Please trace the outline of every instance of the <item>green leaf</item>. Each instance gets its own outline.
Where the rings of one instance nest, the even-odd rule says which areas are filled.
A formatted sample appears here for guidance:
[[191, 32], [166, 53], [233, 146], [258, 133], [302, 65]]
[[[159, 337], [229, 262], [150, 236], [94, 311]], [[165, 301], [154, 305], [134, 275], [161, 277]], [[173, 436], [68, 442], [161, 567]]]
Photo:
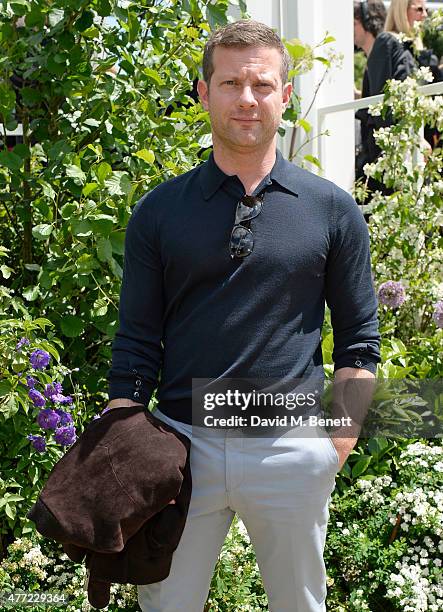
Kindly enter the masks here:
[[110, 240], [106, 238], [100, 238], [97, 242], [97, 255], [99, 260], [103, 262], [109, 261], [112, 257], [112, 251], [113, 253], [112, 245]]
[[54, 27], [64, 19], [64, 13], [63, 9], [57, 8], [53, 8], [48, 14], [48, 20], [51, 27]]
[[108, 236], [116, 224], [115, 218], [109, 215], [102, 214], [90, 218], [90, 220], [94, 233], [100, 234], [103, 236]]
[[3, 380], [1, 381], [0, 382], [0, 397], [2, 397], [6, 395], [10, 392], [12, 388], [11, 383], [7, 380]]
[[88, 183], [83, 187], [82, 192], [82, 194], [87, 197], [89, 195], [97, 189], [98, 189], [99, 185], [96, 183]]
[[124, 253], [125, 233], [120, 231], [111, 233], [109, 237], [112, 247], [113, 253], [119, 255], [123, 255]]
[[336, 39], [332, 36], [328, 36], [323, 40], [323, 44], [328, 44], [336, 41]]
[[66, 203], [61, 209], [61, 215], [64, 220], [70, 219], [73, 213], [77, 211], [77, 204], [71, 203]]
[[34, 226], [32, 229], [32, 235], [38, 240], [46, 240], [50, 235], [52, 233], [53, 227], [51, 224], [39, 224], [41, 225]]
[[18, 411], [19, 407], [17, 403], [13, 393], [10, 393], [5, 402], [0, 404], [0, 413], [3, 413], [4, 418], [8, 419], [12, 417]]
[[25, 499], [24, 497], [18, 494], [17, 494], [6, 492], [4, 496], [7, 502], [7, 503], [15, 501], [21, 501]]
[[35, 301], [39, 295], [39, 286], [37, 285], [35, 286], [30, 286], [23, 290], [22, 295], [27, 301]]
[[23, 164], [23, 159], [19, 156], [11, 152], [2, 150], [0, 153], [0, 166], [4, 166], [13, 171], [19, 170]]
[[298, 120], [298, 124], [304, 129], [306, 133], [310, 133], [312, 129], [312, 125], [307, 121], [306, 120], [301, 118], [301, 119]]
[[206, 17], [212, 30], [214, 30], [217, 25], [225, 25], [227, 22], [227, 17], [226, 12], [223, 6], [219, 6], [218, 4], [208, 4], [206, 7]]
[[309, 154], [304, 156], [304, 159], [318, 167], [320, 169], [322, 169], [321, 165], [318, 159], [312, 155]]
[[142, 159], [148, 163], [148, 164], [152, 164], [155, 160], [155, 155], [153, 151], [145, 149], [141, 149], [135, 153], [135, 156]]
[[112, 167], [106, 162], [101, 162], [95, 169], [95, 174], [98, 178], [99, 182], [103, 184], [106, 179], [110, 176], [112, 175]]
[[158, 72], [148, 67], [147, 67], [143, 69], [143, 73], [150, 79], [155, 82], [159, 87], [164, 86], [165, 83], [158, 73]]
[[95, 301], [93, 306], [92, 315], [95, 317], [100, 317], [104, 316], [107, 312], [108, 308], [107, 300], [103, 298], [99, 298], [99, 299]]
[[4, 82], [0, 82], [0, 113], [7, 115], [11, 111], [14, 109], [16, 101], [16, 96], [14, 91], [11, 86], [7, 82], [3, 81]]
[[352, 470], [352, 478], [356, 478], [366, 471], [367, 467], [368, 467], [372, 460], [372, 456], [362, 456], [353, 467]]
[[131, 184], [130, 179], [127, 173], [119, 171], [115, 171], [111, 177], [105, 181], [105, 185], [109, 191], [110, 195], [124, 195], [129, 193], [131, 188]]
[[80, 336], [84, 329], [84, 325], [81, 319], [74, 315], [65, 315], [60, 321], [60, 326], [62, 331], [65, 336], [70, 337], [75, 337]]
[[86, 175], [82, 170], [81, 168], [77, 166], [72, 164], [68, 164], [67, 166], [66, 164], [66, 175], [71, 178], [73, 178], [77, 185], [78, 184], [83, 184], [86, 180]]
[[2, 274], [3, 278], [7, 279], [10, 278], [11, 275], [13, 271], [13, 269], [5, 265], [1, 265], [3, 266], [0, 266], [0, 271]]
[[100, 267], [96, 259], [90, 254], [83, 254], [77, 259], [76, 264], [77, 269], [79, 274], [90, 274], [95, 268]]
[[16, 514], [16, 510], [8, 504], [6, 504], [5, 508], [5, 512], [8, 517], [13, 520], [15, 519]]
[[293, 60], [297, 60], [303, 57], [307, 51], [307, 47], [301, 43], [298, 39], [292, 39], [284, 43], [290, 55]]
[[71, 220], [71, 226], [73, 235], [81, 237], [85, 237], [92, 234], [92, 227], [90, 221], [86, 220]]

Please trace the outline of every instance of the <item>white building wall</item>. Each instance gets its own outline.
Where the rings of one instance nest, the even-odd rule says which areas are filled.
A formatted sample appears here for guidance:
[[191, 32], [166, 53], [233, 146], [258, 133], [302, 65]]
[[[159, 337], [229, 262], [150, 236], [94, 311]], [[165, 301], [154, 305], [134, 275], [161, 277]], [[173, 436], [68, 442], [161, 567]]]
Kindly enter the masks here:
[[[319, 52], [322, 56], [330, 46], [335, 52], [344, 54], [341, 68], [333, 68], [321, 87], [307, 119], [313, 125], [312, 136], [319, 134], [318, 108], [353, 100], [353, 0], [341, 0], [335, 3], [328, 0], [247, 0], [248, 11], [251, 17], [276, 28], [280, 35], [287, 39], [295, 37], [313, 46], [322, 40], [326, 32], [335, 37], [336, 41]], [[347, 190], [351, 188], [354, 178], [354, 111], [347, 111], [326, 117], [324, 128], [330, 130], [331, 136], [323, 136], [321, 144], [323, 175]], [[301, 97], [303, 116], [311, 103], [315, 89], [324, 72], [324, 65], [316, 61], [313, 69], [307, 74], [296, 79], [296, 91]], [[318, 138], [303, 148], [301, 153], [319, 156]], [[289, 132], [283, 142], [279, 141], [279, 147], [287, 157], [291, 135]], [[304, 132], [300, 129], [296, 141], [296, 149], [304, 140]], [[308, 165], [308, 168], [317, 173], [316, 167]]]

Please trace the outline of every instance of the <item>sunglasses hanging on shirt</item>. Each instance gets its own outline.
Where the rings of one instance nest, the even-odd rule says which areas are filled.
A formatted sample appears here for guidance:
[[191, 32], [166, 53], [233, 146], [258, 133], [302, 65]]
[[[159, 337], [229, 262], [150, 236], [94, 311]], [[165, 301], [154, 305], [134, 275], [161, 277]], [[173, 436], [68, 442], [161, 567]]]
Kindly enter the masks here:
[[244, 258], [251, 254], [254, 246], [254, 240], [253, 235], [248, 226], [250, 221], [255, 218], [261, 213], [263, 204], [264, 194], [258, 196], [253, 196], [245, 195], [237, 204], [235, 219], [235, 223], [231, 233], [230, 242], [229, 246], [231, 258]]

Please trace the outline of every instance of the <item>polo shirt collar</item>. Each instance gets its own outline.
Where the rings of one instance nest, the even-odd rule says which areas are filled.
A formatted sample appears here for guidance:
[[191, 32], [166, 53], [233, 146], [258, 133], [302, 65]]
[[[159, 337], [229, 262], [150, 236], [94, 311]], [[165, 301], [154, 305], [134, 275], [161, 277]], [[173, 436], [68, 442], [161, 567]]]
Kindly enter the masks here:
[[[200, 183], [204, 199], [208, 201], [214, 194], [230, 176], [226, 174], [219, 168], [215, 162], [213, 153], [212, 151], [208, 159], [200, 168]], [[282, 187], [297, 196], [297, 177], [296, 166], [284, 159], [280, 151], [276, 149], [276, 160], [269, 176], [271, 182], [275, 181]]]

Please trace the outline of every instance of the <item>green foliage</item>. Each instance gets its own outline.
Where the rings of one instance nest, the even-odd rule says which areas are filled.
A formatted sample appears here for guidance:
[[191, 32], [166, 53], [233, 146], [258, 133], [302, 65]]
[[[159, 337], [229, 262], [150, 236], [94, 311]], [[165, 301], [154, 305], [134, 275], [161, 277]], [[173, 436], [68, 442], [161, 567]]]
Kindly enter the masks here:
[[[10, 312], [20, 308], [21, 317], [0, 318], [0, 538], [18, 537], [33, 530], [34, 526], [25, 516], [27, 511], [36, 498], [39, 490], [39, 484], [45, 481], [51, 469], [62, 456], [64, 451], [50, 435], [52, 430], [44, 431], [35, 420], [41, 408], [35, 407], [28, 393], [27, 374], [35, 379], [35, 386], [42, 394], [46, 384], [56, 382], [65, 383], [65, 392], [71, 390], [74, 404], [68, 407], [54, 404], [48, 399], [46, 407], [63, 408], [72, 415], [73, 425], [82, 428], [83, 424], [93, 416], [88, 415], [78, 386], [74, 383], [71, 370], [61, 364], [59, 352], [64, 346], [54, 333], [52, 323], [45, 318], [31, 319], [21, 301], [11, 296], [4, 288], [0, 288], [10, 299]], [[52, 361], [42, 370], [34, 370], [30, 363], [30, 356], [35, 349], [45, 350], [50, 356]], [[27, 438], [30, 434], [44, 437], [46, 441], [46, 452], [38, 452]], [[30, 343], [17, 349], [17, 344], [23, 337]]]
[[207, 115], [190, 96], [193, 79], [197, 77], [205, 38], [211, 27], [226, 21], [227, 0], [214, 4], [197, 0], [157, 2], [146, 0], [136, 3], [111, 0], [89, 0], [80, 4], [65, 0], [2, 4], [0, 11], [0, 122], [8, 131], [23, 125], [23, 143], [0, 151], [0, 242], [10, 248], [1, 250], [1, 272], [6, 286], [25, 298], [32, 316], [49, 316], [63, 342], [62, 360], [66, 355], [72, 366], [81, 367], [85, 383], [92, 394], [104, 397], [104, 376], [110, 362], [110, 343], [116, 330], [118, 301], [123, 261], [124, 232], [133, 204], [144, 192], [198, 164], [210, 132]]
[[[311, 154], [304, 154], [303, 149], [314, 139], [325, 135], [329, 135], [328, 131], [313, 135], [312, 126], [307, 117], [314, 103], [320, 88], [333, 66], [338, 67], [342, 60], [342, 55], [334, 52], [333, 48], [329, 47], [336, 39], [327, 32], [322, 40], [313, 47], [296, 38], [284, 41], [293, 64], [288, 76], [292, 83], [293, 87], [292, 99], [283, 116], [283, 122], [279, 129], [279, 135], [284, 136], [287, 130], [291, 130], [291, 141], [288, 159], [303, 167], [316, 170], [322, 168], [319, 159]], [[321, 63], [324, 67], [323, 73], [315, 88], [312, 98], [309, 102], [303, 115], [301, 111], [301, 99], [297, 91], [295, 80], [299, 76], [310, 71], [316, 62]], [[303, 137], [296, 149], [296, 132], [302, 128]]]
[[235, 517], [219, 557], [211, 583], [211, 588], [205, 608], [205, 612], [230, 612], [234, 610], [241, 612], [257, 612], [261, 610], [268, 610], [267, 601], [254, 551], [243, 523]]
[[366, 69], [367, 59], [363, 51], [359, 51], [354, 53], [354, 82], [355, 88], [360, 91], [362, 90], [364, 70]]

